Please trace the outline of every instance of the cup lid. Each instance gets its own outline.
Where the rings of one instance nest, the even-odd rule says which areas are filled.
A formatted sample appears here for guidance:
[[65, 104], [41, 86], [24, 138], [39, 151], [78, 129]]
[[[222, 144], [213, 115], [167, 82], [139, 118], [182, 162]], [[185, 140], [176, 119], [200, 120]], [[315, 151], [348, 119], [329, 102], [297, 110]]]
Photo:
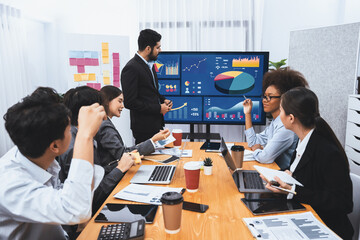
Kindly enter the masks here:
[[180, 193], [176, 192], [167, 192], [163, 194], [160, 200], [163, 204], [171, 205], [175, 205], [180, 203], [183, 202], [183, 197]]
[[234, 145], [231, 147], [231, 151], [244, 151], [245, 150], [244, 146], [238, 145]]
[[172, 133], [182, 133], [182, 129], [174, 129], [173, 128]]
[[193, 161], [189, 161], [191, 162], [187, 162], [185, 163], [183, 168], [187, 170], [196, 170], [201, 168], [199, 167], [201, 167], [199, 162]]

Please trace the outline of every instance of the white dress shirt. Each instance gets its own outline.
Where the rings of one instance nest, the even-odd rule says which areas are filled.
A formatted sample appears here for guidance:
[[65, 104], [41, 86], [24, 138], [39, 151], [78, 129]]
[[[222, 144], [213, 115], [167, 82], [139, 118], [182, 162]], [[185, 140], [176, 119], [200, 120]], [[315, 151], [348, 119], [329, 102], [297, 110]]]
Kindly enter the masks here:
[[46, 171], [22, 155], [16, 146], [15, 146], [0, 159], [0, 239], [65, 239], [65, 235], [60, 225], [63, 224], [75, 224], [83, 222], [89, 219], [91, 215], [92, 192], [91, 188], [94, 172], [94, 168], [89, 162], [78, 159], [73, 159], [69, 172], [68, 177], [62, 186], [57, 175], [60, 169], [58, 162], [54, 160], [50, 167]]
[[[310, 138], [314, 130], [315, 129], [311, 129], [301, 142], [301, 140], [299, 140], [296, 150], [296, 156], [293, 162], [290, 167], [290, 171], [293, 173], [298, 165], [305, 151]], [[293, 198], [293, 194], [289, 193], [287, 197], [288, 199], [292, 199]], [[294, 191], [295, 191], [296, 186], [294, 183], [291, 190]]]

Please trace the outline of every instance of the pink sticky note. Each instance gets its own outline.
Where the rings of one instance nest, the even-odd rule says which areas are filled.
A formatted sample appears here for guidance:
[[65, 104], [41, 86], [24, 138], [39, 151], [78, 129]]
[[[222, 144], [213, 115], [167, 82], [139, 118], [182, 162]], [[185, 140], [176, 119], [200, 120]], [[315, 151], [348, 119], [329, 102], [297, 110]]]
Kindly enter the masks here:
[[120, 66], [120, 60], [118, 59], [113, 59], [113, 64], [114, 68], [116, 65], [117, 67]]
[[119, 59], [119, 53], [113, 53], [113, 59]]
[[115, 87], [120, 87], [120, 81], [115, 81], [114, 79], [113, 84]]
[[77, 64], [77, 59], [75, 58], [69, 58], [70, 64], [70, 66], [76, 66]]
[[97, 57], [96, 59], [92, 59], [92, 66], [99, 66], [99, 61]]
[[114, 65], [113, 70], [113, 74], [119, 74], [120, 72], [119, 71], [119, 67], [115, 67]]
[[77, 68], [78, 73], [85, 73], [85, 69], [84, 65], [78, 65]]
[[120, 75], [119, 74], [115, 74], [114, 72], [113, 77], [113, 81], [120, 81]]
[[86, 85], [89, 87], [93, 88], [93, 83], [87, 83]]
[[98, 90], [102, 89], [101, 88], [101, 83], [94, 83], [93, 85], [93, 89], [94, 88]]
[[84, 65], [88, 66], [92, 66], [92, 59], [90, 58], [85, 58], [85, 64]]
[[85, 59], [83, 58], [77, 58], [77, 65], [85, 65]]

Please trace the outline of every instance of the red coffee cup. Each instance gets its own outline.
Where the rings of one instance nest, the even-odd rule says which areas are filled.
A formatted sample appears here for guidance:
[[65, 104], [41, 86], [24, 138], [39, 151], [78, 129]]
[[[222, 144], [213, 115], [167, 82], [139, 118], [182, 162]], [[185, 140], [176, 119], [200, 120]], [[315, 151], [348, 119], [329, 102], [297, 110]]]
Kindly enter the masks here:
[[182, 130], [180, 129], [173, 129], [172, 132], [172, 134], [175, 139], [174, 143], [173, 141], [174, 147], [181, 147], [182, 143]]
[[186, 187], [188, 192], [194, 192], [198, 191], [199, 184], [200, 170], [200, 165], [199, 163], [194, 161], [191, 161], [184, 164], [185, 177], [186, 183]]

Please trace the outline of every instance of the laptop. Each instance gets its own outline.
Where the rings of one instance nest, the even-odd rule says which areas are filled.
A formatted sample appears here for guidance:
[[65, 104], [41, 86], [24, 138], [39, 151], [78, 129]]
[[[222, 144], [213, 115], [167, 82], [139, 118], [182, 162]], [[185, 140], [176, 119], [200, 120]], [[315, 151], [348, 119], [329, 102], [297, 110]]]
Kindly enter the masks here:
[[176, 165], [142, 165], [130, 181], [130, 183], [147, 184], [170, 184], [171, 181], [175, 173], [175, 171], [180, 161], [182, 155], [187, 143], [187, 141], [185, 141], [185, 142], [179, 156], [172, 156], [177, 158], [176, 162], [177, 161]]
[[237, 169], [234, 161], [229, 151], [223, 138], [221, 138], [220, 150], [223, 157], [227, 165], [231, 171], [232, 172], [233, 172], [232, 176], [239, 191], [239, 192], [250, 193], [258, 193], [271, 192], [269, 189], [265, 188], [266, 182], [261, 179], [259, 173], [255, 170], [245, 170]]

